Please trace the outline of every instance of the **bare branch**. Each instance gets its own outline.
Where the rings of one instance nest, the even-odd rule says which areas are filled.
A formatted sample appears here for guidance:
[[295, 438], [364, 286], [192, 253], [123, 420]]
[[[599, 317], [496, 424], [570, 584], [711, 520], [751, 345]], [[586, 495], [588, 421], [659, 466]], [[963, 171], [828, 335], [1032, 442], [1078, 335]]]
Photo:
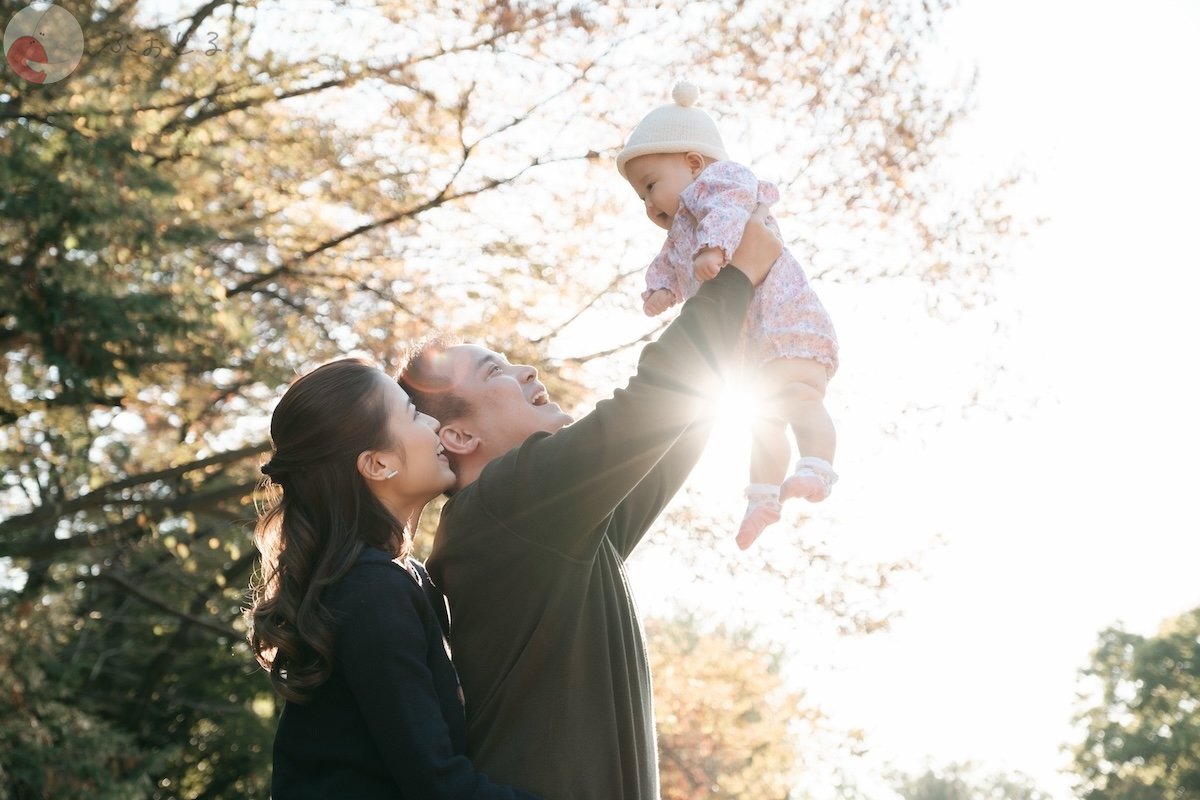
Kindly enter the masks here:
[[160, 134], [168, 134], [184, 126], [195, 126], [207, 121], [238, 111], [279, 101], [307, 95], [330, 88], [350, 85], [360, 80], [362, 76], [346, 76], [342, 78], [327, 80], [310, 86], [264, 95], [257, 95], [223, 106], [215, 107], [191, 117], [187, 117], [185, 111], [179, 114], [161, 129]]
[[173, 69], [183, 53], [187, 43], [207, 18], [220, 6], [225, 4], [226, 0], [211, 0], [207, 4], [198, 9], [190, 18], [187, 29], [177, 37], [171, 49], [170, 56], [162, 59], [155, 71], [151, 83], [160, 83], [165, 75]]
[[[455, 201], [478, 195], [504, 185], [514, 182], [531, 169], [554, 163], [596, 158], [597, 154], [591, 152], [578, 156], [572, 156], [550, 159], [535, 159], [511, 175], [501, 178], [491, 179], [474, 188], [449, 195], [450, 184], [445, 185], [442, 191], [419, 205], [373, 220], [325, 241], [283, 264], [240, 283], [228, 290], [227, 295], [231, 296], [249, 291], [265, 283], [289, 273], [298, 265], [324, 252], [363, 234], [418, 216], [430, 210]], [[451, 180], [461, 172], [461, 163]]]
[[663, 320], [656, 327], [636, 339], [609, 349], [586, 355], [564, 358], [558, 360], [563, 363], [578, 365], [597, 359], [603, 358], [621, 352], [637, 345], [650, 341], [670, 324], [670, 320]]
[[603, 297], [607, 295], [622, 282], [631, 276], [642, 271], [641, 267], [624, 272], [619, 272], [609, 283], [606, 287], [597, 293], [580, 308], [569, 318], [542, 336], [530, 340], [531, 345], [539, 345], [556, 337], [567, 327], [581, 316]]

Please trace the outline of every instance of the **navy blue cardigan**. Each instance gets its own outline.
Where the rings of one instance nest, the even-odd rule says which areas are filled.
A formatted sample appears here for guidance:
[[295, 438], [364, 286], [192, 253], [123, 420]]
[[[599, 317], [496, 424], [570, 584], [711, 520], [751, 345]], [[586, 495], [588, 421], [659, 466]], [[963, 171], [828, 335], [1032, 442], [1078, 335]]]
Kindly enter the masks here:
[[538, 800], [532, 795], [493, 783], [473, 769], [466, 753], [466, 727], [459, 683], [443, 642], [444, 603], [417, 561], [410, 561], [424, 585], [381, 550], [366, 548], [348, 573], [324, 592], [323, 603], [334, 614], [336, 634], [334, 671], [305, 704], [286, 702], [274, 740], [272, 788], [273, 800], [408, 798], [415, 800]]

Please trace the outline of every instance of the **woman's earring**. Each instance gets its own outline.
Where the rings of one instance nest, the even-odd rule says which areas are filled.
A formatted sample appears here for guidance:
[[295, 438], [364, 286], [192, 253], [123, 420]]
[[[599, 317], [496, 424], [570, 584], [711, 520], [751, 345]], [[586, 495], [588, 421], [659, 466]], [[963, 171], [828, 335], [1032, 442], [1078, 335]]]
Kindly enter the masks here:
[[394, 469], [389, 472], [389, 473], [385, 475], [385, 479], [391, 479], [398, 475], [398, 470]]

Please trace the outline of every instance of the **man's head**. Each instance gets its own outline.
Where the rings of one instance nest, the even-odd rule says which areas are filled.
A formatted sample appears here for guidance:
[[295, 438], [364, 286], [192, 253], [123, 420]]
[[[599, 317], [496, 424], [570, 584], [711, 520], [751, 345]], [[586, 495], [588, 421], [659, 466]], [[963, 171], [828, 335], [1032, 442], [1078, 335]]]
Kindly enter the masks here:
[[457, 489], [472, 483], [486, 464], [519, 445], [532, 434], [541, 431], [553, 433], [571, 422], [572, 418], [551, 401], [534, 368], [526, 365], [511, 365], [503, 355], [478, 345], [461, 343], [438, 335], [424, 341], [410, 351], [398, 380], [420, 411], [436, 418], [442, 423], [439, 433], [458, 478]]

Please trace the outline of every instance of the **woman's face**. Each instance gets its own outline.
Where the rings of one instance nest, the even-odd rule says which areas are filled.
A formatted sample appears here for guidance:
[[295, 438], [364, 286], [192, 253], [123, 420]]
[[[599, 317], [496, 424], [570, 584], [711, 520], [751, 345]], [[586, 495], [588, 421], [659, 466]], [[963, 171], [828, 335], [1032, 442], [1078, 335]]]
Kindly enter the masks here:
[[437, 433], [440, 426], [436, 419], [417, 411], [405, 391], [394, 381], [383, 376], [386, 383], [383, 394], [388, 410], [389, 447], [379, 453], [389, 455], [388, 462], [399, 473], [386, 482], [397, 496], [422, 504], [453, 487], [455, 478]]

